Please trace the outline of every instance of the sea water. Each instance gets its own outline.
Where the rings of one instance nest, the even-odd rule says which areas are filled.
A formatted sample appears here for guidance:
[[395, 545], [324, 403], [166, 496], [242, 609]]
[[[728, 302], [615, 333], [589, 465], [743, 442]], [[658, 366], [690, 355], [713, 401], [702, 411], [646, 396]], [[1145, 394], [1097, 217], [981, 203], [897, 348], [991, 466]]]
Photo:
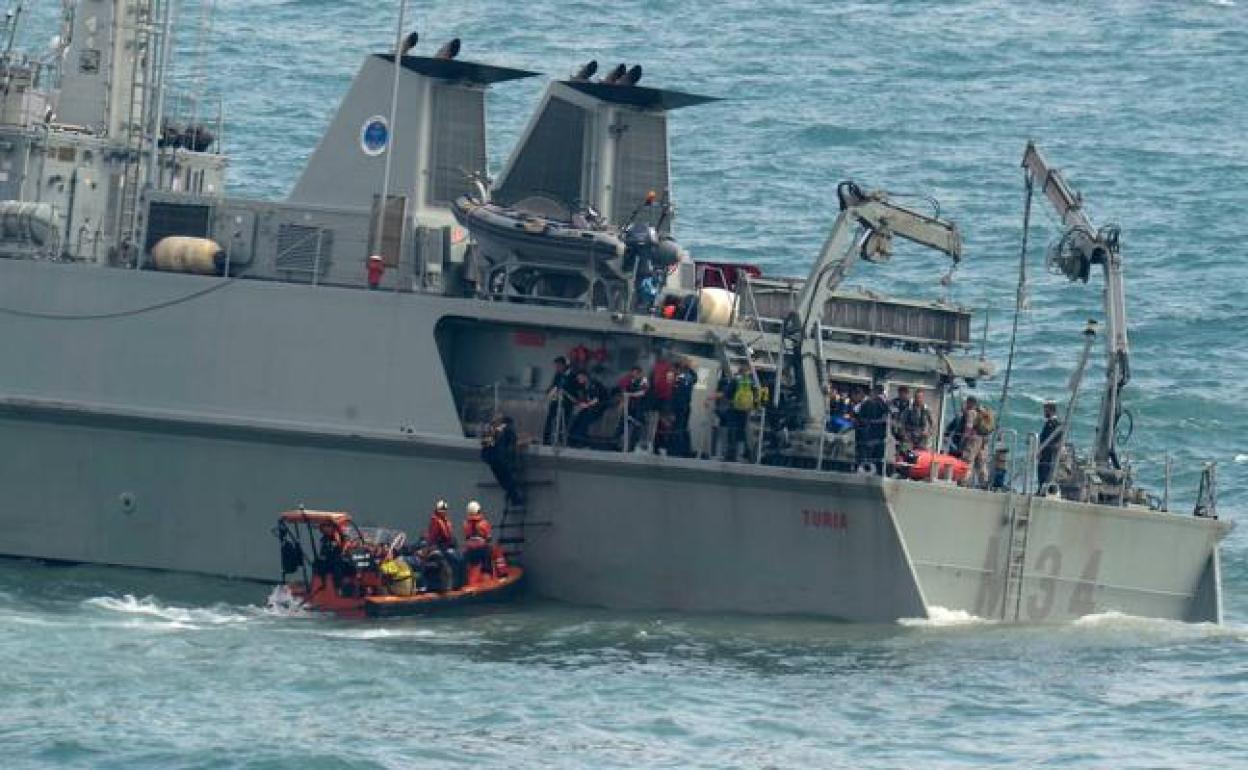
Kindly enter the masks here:
[[[1223, 544], [1226, 625], [1191, 625], [1106, 614], [1059, 627], [1009, 627], [950, 611], [886, 626], [850, 626], [815, 620], [634, 614], [535, 602], [452, 618], [359, 624], [301, 614], [270, 602], [269, 586], [117, 569], [0, 563], [0, 731], [5, 767], [379, 767], [444, 766], [675, 767], [1248, 766], [1248, 536], [1238, 529]], [[1136, 427], [1127, 446], [1146, 480], [1159, 487], [1163, 455], [1174, 458], [1174, 510], [1190, 511], [1201, 462], [1219, 462], [1222, 514], [1233, 520], [1248, 512], [1248, 345], [1248, 4], [1226, 0], [1041, 4], [994, 2], [531, 2], [414, 2], [408, 12], [425, 54], [453, 35], [464, 39], [463, 57], [565, 76], [583, 61], [643, 63], [645, 83], [725, 97], [672, 115], [672, 166], [681, 242], [700, 258], [747, 259], [774, 273], [803, 274], [835, 216], [838, 180], [934, 199], [965, 233], [967, 259], [946, 291], [943, 257], [903, 247], [888, 266], [862, 265], [850, 282], [898, 294], [949, 298], [976, 309], [988, 356], [1004, 364], [1017, 282], [1023, 217], [1022, 149], [1033, 138], [1082, 194], [1094, 223], [1120, 223], [1128, 284], [1133, 379], [1125, 397]], [[224, 98], [233, 194], [284, 197], [365, 54], [391, 45], [397, 4], [356, 0], [220, 0], [208, 7], [183, 2], [177, 77], [182, 88]], [[1022, 431], [1037, 430], [1042, 400], [1063, 398], [1086, 318], [1100, 316], [1101, 279], [1077, 285], [1044, 271], [1044, 254], [1061, 232], [1045, 201], [1036, 200], [1029, 250], [1028, 312], [1022, 316], [1008, 423]], [[496, 171], [535, 105], [541, 81], [498, 86], [490, 97], [491, 157]], [[23, 40], [39, 46], [54, 33], [57, 3], [30, 4]], [[1093, 367], [1074, 438], [1086, 443], [1103, 370]], [[979, 384], [980, 394], [999, 396], [1000, 379]]]

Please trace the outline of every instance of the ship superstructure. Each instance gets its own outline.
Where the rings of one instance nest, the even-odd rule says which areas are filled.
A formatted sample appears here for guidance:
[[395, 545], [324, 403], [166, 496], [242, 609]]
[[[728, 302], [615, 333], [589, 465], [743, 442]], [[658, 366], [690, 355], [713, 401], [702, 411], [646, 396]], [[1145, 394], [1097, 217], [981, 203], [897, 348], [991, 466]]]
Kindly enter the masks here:
[[[894, 299], [839, 286], [854, 261], [886, 261], [894, 238], [963, 257], [953, 223], [853, 185], [842, 185], [833, 231], [807, 278], [765, 278], [747, 266], [702, 262], [675, 239], [667, 128], [670, 112], [708, 99], [615, 76], [603, 83], [585, 75], [550, 82], [518, 146], [494, 182], [486, 170], [486, 89], [532, 72], [403, 50], [368, 56], [287, 201], [256, 201], [227, 197], [210, 127], [166, 122], [168, 8], [154, 1], [77, 1], [57, 74], [10, 56], [0, 138], [13, 168], [0, 208], [0, 356], [13, 363], [0, 378], [0, 440], [17, 460], [0, 468], [0, 554], [274, 579], [271, 549], [261, 536], [276, 512], [299, 502], [417, 526], [425, 501], [457, 494], [504, 503], [479, 454], [479, 430], [495, 414], [511, 415], [530, 442], [523, 454], [527, 508], [508, 513], [534, 589], [549, 597], [605, 606], [814, 615], [861, 621], [925, 615], [934, 605], [1008, 620], [1053, 621], [1106, 610], [1197, 620], [1220, 620], [1218, 544], [1227, 522], [1154, 510], [1116, 478], [1113, 497], [1063, 490], [1037, 496], [1034, 443], [1008, 455], [1006, 481], [994, 490], [958, 486], [949, 478], [899, 478], [895, 447], [879, 466], [857, 462], [851, 436], [828, 430], [824, 391], [831, 387], [907, 387], [929, 391], [937, 427], [952, 417], [954, 390], [992, 375], [993, 366], [972, 353], [970, 311], [947, 302]], [[542, 442], [553, 358], [580, 350], [597, 378], [678, 358], [696, 371], [688, 456], [619, 451], [626, 409], [605, 409], [589, 449]], [[741, 372], [768, 395], [749, 418], [746, 461], [724, 461], [711, 397], [724, 372]], [[487, 205], [516, 236], [459, 216]], [[584, 233], [586, 253], [549, 247], [553, 238]]]

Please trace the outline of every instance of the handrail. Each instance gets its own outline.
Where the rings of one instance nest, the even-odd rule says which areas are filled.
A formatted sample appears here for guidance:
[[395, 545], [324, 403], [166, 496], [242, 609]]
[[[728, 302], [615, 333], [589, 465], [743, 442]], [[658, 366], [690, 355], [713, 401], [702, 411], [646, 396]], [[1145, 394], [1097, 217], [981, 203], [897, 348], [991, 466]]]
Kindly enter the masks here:
[[1027, 455], [1024, 467], [1024, 472], [1022, 492], [1028, 495], [1033, 494], [1033, 485], [1036, 481], [1038, 476], [1037, 465], [1039, 449], [1039, 435], [1030, 431], [1027, 435]]

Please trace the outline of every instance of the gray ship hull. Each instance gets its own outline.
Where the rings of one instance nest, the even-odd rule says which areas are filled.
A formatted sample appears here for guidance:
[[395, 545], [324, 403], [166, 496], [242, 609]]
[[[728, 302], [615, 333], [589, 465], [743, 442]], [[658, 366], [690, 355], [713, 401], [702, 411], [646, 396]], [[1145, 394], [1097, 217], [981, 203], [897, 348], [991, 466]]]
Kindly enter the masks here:
[[[507, 307], [388, 294], [0, 260], [0, 353], [8, 363], [0, 380], [0, 438], [9, 459], [0, 469], [0, 554], [277, 580], [277, 552], [269, 531], [278, 512], [297, 504], [353, 511], [363, 520], [419, 529], [435, 496], [499, 504], [501, 495], [459, 423], [435, 339], [435, 322], [445, 314], [513, 312]], [[1032, 506], [1019, 583], [1010, 591], [1011, 496], [926, 483], [844, 474], [602, 452], [535, 448], [528, 452], [531, 500], [525, 557], [535, 592], [551, 598], [608, 607], [820, 616], [857, 622], [926, 616], [934, 606], [1008, 620], [1054, 622], [1104, 610], [1195, 621], [1219, 621], [1217, 546], [1227, 523], [1151, 512], [1037, 499]]]

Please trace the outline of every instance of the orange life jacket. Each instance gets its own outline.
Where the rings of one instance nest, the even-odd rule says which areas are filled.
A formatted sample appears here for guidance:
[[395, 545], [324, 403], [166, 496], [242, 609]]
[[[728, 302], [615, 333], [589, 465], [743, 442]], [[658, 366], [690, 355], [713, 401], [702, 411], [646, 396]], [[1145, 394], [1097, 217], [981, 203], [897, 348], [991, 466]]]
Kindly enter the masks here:
[[489, 522], [484, 517], [479, 514], [475, 514], [468, 517], [465, 521], [463, 529], [465, 541], [475, 538], [479, 538], [484, 541], [488, 541], [492, 532], [492, 528]]
[[431, 517], [429, 527], [426, 536], [427, 541], [432, 545], [439, 548], [446, 548], [453, 547], [455, 543], [451, 524], [444, 514], [435, 511]]

